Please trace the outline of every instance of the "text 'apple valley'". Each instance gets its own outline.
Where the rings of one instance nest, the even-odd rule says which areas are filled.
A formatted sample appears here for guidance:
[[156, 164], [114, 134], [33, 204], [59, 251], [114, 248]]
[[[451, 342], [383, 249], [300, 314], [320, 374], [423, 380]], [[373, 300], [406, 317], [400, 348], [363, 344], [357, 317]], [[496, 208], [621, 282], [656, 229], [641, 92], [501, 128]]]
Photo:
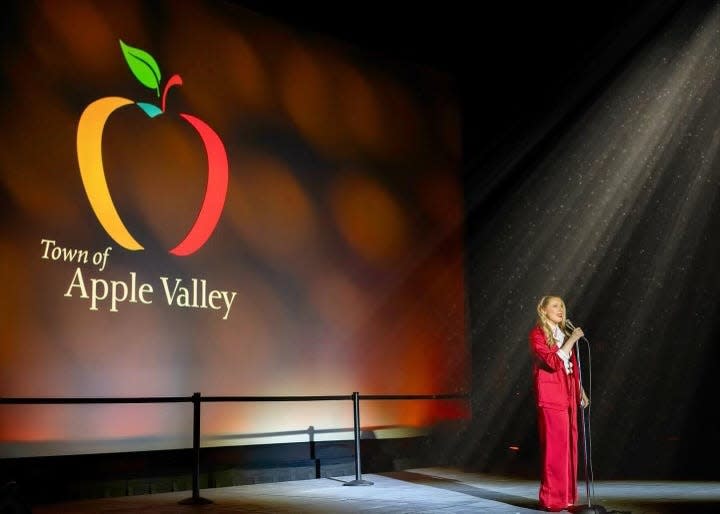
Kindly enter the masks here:
[[[102, 278], [85, 278], [80, 267], [75, 270], [69, 286], [64, 295], [71, 298], [75, 293], [80, 298], [89, 300], [89, 310], [96, 311], [103, 307], [108, 308], [110, 312], [118, 312], [119, 305], [126, 302], [133, 304], [152, 304], [155, 290], [152, 284], [138, 281], [136, 272], [130, 272], [127, 280], [109, 280]], [[164, 298], [169, 306], [197, 309], [208, 309], [219, 311], [223, 314], [222, 319], [227, 321], [237, 292], [214, 289], [209, 288], [206, 279], [192, 278], [188, 280], [180, 278], [159, 277]]]

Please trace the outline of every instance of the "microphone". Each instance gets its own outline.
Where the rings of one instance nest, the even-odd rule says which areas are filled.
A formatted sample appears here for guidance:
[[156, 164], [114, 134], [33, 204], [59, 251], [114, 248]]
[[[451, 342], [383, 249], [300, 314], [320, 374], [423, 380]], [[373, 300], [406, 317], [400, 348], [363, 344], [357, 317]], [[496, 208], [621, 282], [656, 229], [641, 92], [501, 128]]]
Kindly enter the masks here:
[[[565, 319], [565, 325], [570, 331], [574, 331], [576, 327], [574, 325], [569, 319]], [[582, 339], [589, 343], [589, 341], [583, 336], [579, 339]]]

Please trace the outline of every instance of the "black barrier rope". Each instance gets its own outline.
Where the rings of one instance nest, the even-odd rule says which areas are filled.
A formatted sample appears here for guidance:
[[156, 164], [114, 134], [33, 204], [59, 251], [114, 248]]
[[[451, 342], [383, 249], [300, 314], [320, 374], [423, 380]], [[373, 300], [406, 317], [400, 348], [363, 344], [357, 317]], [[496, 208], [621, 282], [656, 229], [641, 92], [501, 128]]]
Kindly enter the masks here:
[[200, 440], [201, 402], [281, 402], [306, 401], [333, 401], [352, 400], [354, 420], [354, 444], [355, 480], [345, 483], [350, 486], [365, 485], [373, 485], [373, 483], [362, 479], [360, 443], [361, 436], [360, 423], [360, 400], [427, 400], [468, 399], [469, 394], [401, 395], [361, 395], [357, 392], [347, 395], [301, 396], [209, 396], [203, 397], [199, 391], [188, 397], [72, 397], [68, 398], [58, 397], [36, 397], [0, 398], [0, 405], [75, 404], [129, 404], [152, 403], [193, 403], [193, 451], [192, 496], [178, 503], [186, 505], [208, 504], [213, 501], [200, 497], [199, 489], [200, 463]]

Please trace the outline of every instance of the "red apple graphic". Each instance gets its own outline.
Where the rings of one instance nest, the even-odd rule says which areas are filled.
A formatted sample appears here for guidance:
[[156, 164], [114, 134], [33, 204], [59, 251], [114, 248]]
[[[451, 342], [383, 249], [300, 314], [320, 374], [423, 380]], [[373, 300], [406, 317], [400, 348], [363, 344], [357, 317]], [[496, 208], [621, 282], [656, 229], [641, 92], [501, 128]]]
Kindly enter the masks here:
[[[100, 223], [111, 238], [127, 250], [142, 250], [143, 246], [131, 235], [122, 220], [113, 202], [105, 175], [102, 156], [102, 135], [107, 120], [114, 111], [128, 105], [136, 105], [152, 118], [164, 114], [166, 107], [167, 93], [171, 87], [183, 84], [180, 75], [173, 75], [166, 83], [162, 94], [161, 107], [149, 103], [137, 102], [121, 97], [104, 97], [93, 102], [85, 108], [78, 125], [77, 138], [78, 161], [84, 188], [91, 206]], [[228, 184], [228, 160], [224, 145], [214, 130], [200, 118], [181, 112], [179, 116], [190, 124], [198, 134], [206, 151], [208, 168], [207, 183], [204, 198], [196, 219], [188, 232], [181, 242], [171, 249], [170, 253], [179, 256], [186, 256], [194, 253], [207, 242], [219, 221], [225, 202]], [[122, 52], [133, 74], [146, 87], [156, 90], [160, 98], [161, 73], [155, 59], [145, 51], [132, 47], [120, 41]]]

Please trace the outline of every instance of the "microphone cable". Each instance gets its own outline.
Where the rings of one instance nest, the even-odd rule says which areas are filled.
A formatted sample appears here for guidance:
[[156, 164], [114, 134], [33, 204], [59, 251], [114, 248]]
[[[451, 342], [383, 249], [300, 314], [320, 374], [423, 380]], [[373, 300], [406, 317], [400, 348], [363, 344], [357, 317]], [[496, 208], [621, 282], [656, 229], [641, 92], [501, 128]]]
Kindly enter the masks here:
[[595, 496], [595, 486], [592, 456], [593, 455], [592, 448], [592, 435], [591, 430], [592, 424], [591, 420], [592, 390], [592, 366], [591, 351], [589, 341], [583, 335], [583, 339], [587, 346], [588, 360], [588, 382], [589, 386], [588, 395], [590, 402], [587, 407], [587, 433], [589, 452], [589, 473], [592, 493], [593, 499]]
[[[592, 397], [592, 364], [590, 344], [588, 339], [583, 335], [580, 339], [584, 341], [587, 347], [588, 357], [588, 382], [589, 388], [587, 394], [590, 403], [583, 409], [581, 418], [584, 424], [583, 429], [583, 435], [586, 439], [587, 448], [586, 455], [587, 470], [586, 471], [586, 478], [589, 482], [590, 487], [588, 489], [589, 496], [588, 501], [590, 504], [595, 496], [595, 486], [592, 456], [591, 411]], [[582, 368], [580, 352], [580, 348], [578, 344], [576, 347], [576, 356], [578, 361], [580, 386], [582, 386]], [[569, 319], [566, 319], [566, 326], [574, 331], [575, 327]], [[585, 411], [587, 411], [587, 423], [585, 420]]]

